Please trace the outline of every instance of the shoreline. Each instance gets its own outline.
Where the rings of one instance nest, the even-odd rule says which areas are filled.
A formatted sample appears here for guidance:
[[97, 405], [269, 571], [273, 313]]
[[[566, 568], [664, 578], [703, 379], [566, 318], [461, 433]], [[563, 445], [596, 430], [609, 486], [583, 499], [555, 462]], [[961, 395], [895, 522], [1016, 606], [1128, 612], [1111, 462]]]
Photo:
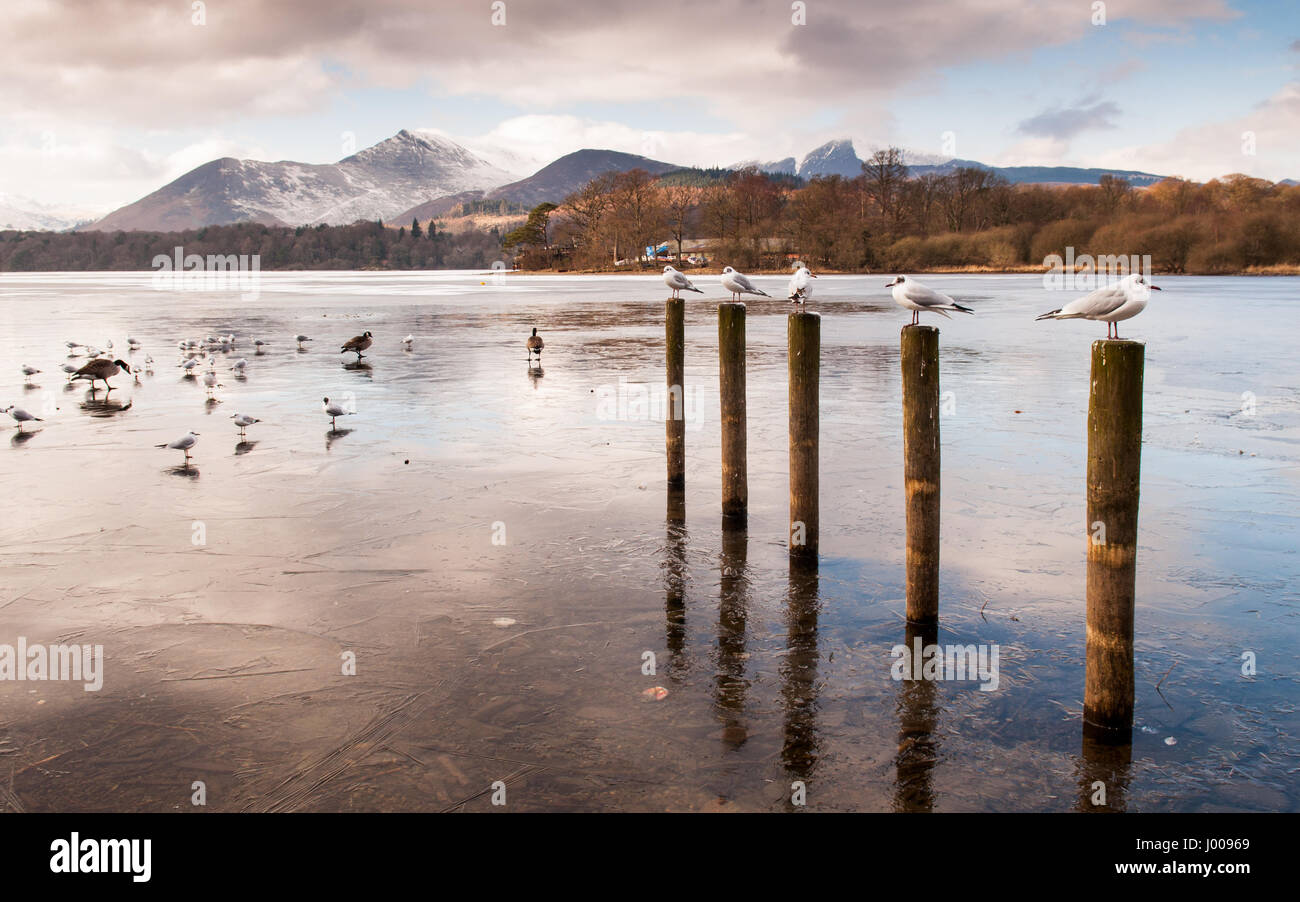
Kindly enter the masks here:
[[[1000, 275], [1046, 275], [1051, 271], [1040, 266], [1006, 267], [999, 268], [975, 266], [907, 269], [903, 274], [925, 274], [934, 275], [957, 274]], [[1240, 277], [1300, 276], [1300, 263], [1228, 272], [1188, 272], [1178, 273], [1152, 269], [1153, 276]], [[506, 275], [544, 275], [567, 276], [594, 275], [657, 275], [663, 270], [653, 267], [642, 269], [555, 269], [505, 270]], [[864, 271], [817, 269], [818, 275], [890, 276], [898, 274], [892, 270]], [[722, 267], [687, 267], [681, 270], [684, 274], [702, 276], [721, 276]], [[792, 270], [763, 268], [744, 271], [746, 275], [770, 277], [789, 276]], [[1074, 275], [1089, 275], [1083, 271], [1076, 271]]]

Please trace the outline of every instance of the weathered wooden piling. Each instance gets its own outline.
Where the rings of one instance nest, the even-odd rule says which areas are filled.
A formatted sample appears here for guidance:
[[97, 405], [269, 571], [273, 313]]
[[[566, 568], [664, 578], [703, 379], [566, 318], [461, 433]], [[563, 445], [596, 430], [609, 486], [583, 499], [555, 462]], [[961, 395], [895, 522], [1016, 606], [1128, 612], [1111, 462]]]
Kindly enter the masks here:
[[820, 357], [820, 317], [817, 313], [797, 312], [788, 316], [789, 410], [789, 482], [790, 516], [789, 549], [792, 556], [816, 557], [819, 544], [819, 379]]
[[902, 328], [901, 346], [905, 500], [906, 510], [906, 620], [915, 624], [937, 623], [939, 612], [940, 509], [939, 330], [932, 326], [909, 326]]
[[745, 359], [746, 347], [746, 309], [743, 303], [721, 303], [718, 309], [722, 492], [722, 513], [725, 520], [743, 524], [747, 517], [747, 431]]
[[684, 299], [669, 298], [666, 305], [666, 377], [667, 381], [666, 432], [667, 480], [669, 487], [680, 487], [685, 485], [685, 425], [684, 402], [684, 333], [685, 315]]
[[1087, 501], [1087, 623], [1084, 721], [1100, 729], [1127, 735], [1132, 729], [1134, 699], [1134, 626], [1137, 526], [1139, 500], [1144, 343], [1125, 340], [1098, 340], [1092, 346], [1091, 383], [1088, 420]]

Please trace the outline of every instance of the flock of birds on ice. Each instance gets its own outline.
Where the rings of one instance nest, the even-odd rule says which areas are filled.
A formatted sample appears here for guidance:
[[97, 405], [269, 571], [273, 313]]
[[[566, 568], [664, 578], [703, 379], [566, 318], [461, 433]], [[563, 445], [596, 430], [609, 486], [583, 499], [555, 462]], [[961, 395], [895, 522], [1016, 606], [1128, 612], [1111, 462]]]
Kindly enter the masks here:
[[[1043, 315], [1036, 319], [1081, 319], [1107, 322], [1109, 338], [1118, 338], [1118, 323], [1136, 316], [1146, 307], [1151, 291], [1160, 289], [1137, 273], [1097, 289]], [[92, 359], [80, 366], [65, 362], [61, 368], [71, 381], [89, 380], [93, 395], [97, 382], [103, 381], [106, 392], [114, 389], [108, 380], [120, 374], [132, 375], [138, 383], [141, 372], [152, 374], [154, 365], [153, 357], [146, 355], [142, 369], [112, 356], [112, 341], [103, 349], [67, 340], [68, 357], [86, 356]], [[232, 352], [235, 348], [234, 334], [181, 341], [179, 347], [183, 360], [179, 365], [188, 377], [200, 379], [211, 399], [216, 388], [222, 387], [216, 369], [216, 351]], [[911, 325], [918, 325], [920, 312], [932, 312], [948, 318], [950, 312], [975, 313], [949, 296], [901, 274], [887, 284], [897, 305], [912, 312]], [[812, 279], [818, 278], [804, 263], [796, 263], [788, 285], [790, 303], [805, 306], [813, 293]], [[746, 294], [771, 298], [744, 274], [727, 265], [721, 273], [721, 284], [737, 302]], [[664, 267], [663, 280], [677, 299], [683, 290], [702, 293], [686, 275], [669, 265]], [[341, 344], [340, 353], [356, 353], [358, 363], [373, 343], [372, 332], [366, 331]], [[156, 447], [183, 451], [187, 468], [200, 433], [192, 432]], [[335, 430], [337, 418], [355, 413], [344, 405], [325, 396], [321, 408]], [[525, 341], [530, 368], [535, 357], [539, 365], [544, 344], [535, 327]], [[26, 423], [44, 421], [21, 407], [11, 405], [3, 409], [16, 423], [20, 432]], [[261, 419], [240, 412], [230, 415], [241, 436]], [[26, 382], [43, 371], [25, 364], [20, 368]], [[242, 357], [232, 364], [231, 371], [242, 376], [248, 361]], [[256, 354], [261, 354], [270, 343], [259, 338], [253, 342]], [[139, 340], [128, 337], [128, 348], [132, 354], [142, 349]], [[300, 333], [293, 338], [299, 349], [312, 338]], [[410, 351], [415, 337], [409, 334], [401, 342]], [[206, 370], [200, 361], [207, 356]]]

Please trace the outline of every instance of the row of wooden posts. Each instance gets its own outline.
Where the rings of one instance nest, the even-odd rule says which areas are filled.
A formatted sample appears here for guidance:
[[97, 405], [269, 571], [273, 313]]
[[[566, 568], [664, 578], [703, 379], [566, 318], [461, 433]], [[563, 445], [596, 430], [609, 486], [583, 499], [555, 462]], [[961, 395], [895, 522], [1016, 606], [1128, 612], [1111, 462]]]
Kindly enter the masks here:
[[[1133, 638], [1141, 435], [1144, 344], [1123, 340], [1099, 340], [1093, 343], [1088, 423], [1087, 495], [1086, 668], [1084, 720], [1104, 740], [1127, 741], [1133, 719], [1134, 685]], [[939, 330], [933, 326], [905, 326], [901, 333], [901, 353], [906, 530], [906, 617], [908, 624], [933, 628], [939, 620], [940, 508]], [[796, 311], [788, 316], [789, 418], [789, 550], [792, 560], [816, 561], [819, 545], [819, 419], [820, 315]], [[748, 517], [745, 304], [721, 303], [718, 308], [722, 497], [723, 524], [743, 525]], [[666, 423], [667, 479], [670, 491], [680, 492], [685, 486], [685, 425], [684, 410], [685, 302], [669, 298], [666, 311], [667, 412]]]

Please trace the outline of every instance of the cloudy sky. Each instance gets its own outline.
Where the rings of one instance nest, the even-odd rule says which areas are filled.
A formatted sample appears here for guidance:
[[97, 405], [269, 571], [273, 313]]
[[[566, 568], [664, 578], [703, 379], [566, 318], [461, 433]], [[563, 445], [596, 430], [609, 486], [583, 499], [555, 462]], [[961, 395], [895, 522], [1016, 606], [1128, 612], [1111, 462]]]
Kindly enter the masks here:
[[436, 130], [524, 169], [581, 147], [609, 147], [685, 164], [710, 165], [801, 155], [831, 137], [853, 137], [860, 154], [887, 144], [997, 164], [1087, 165], [1137, 169], [1201, 179], [1238, 171], [1273, 179], [1300, 178], [1300, 4], [1292, 0], [967, 0], [889, 0], [709, 0], [403, 0], [267, 2], [256, 0], [5, 0], [0, 15], [0, 192], [92, 212], [107, 212], [218, 156], [329, 162], [407, 128]]

